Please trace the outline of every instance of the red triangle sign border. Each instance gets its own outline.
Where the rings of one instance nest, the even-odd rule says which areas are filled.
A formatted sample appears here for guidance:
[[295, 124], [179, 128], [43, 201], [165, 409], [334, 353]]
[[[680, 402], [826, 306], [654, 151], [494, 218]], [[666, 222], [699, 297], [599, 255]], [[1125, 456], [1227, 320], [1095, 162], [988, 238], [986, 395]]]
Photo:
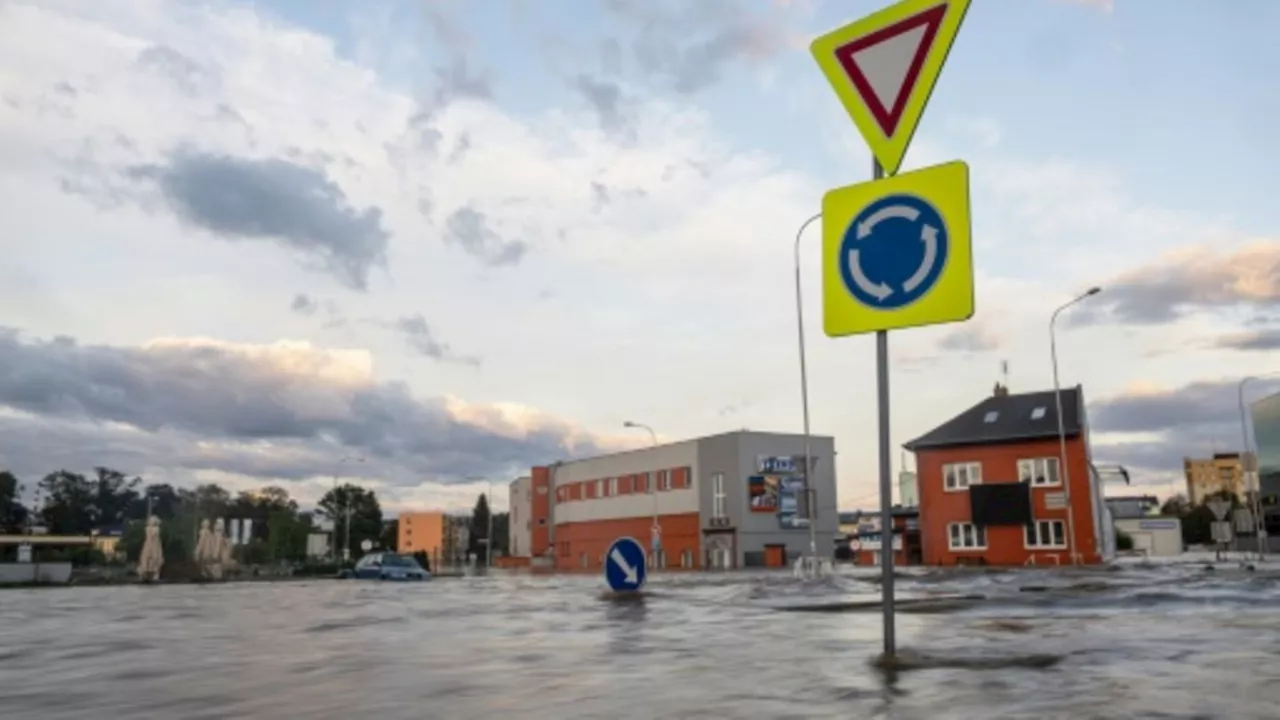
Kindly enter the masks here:
[[[931, 50], [941, 24], [948, 10], [948, 3], [944, 1], [936, 6], [857, 39], [835, 49], [835, 56], [886, 137], [893, 137], [909, 99], [914, 91], [926, 58]], [[854, 59], [856, 53], [915, 29], [922, 26], [926, 28], [891, 109], [885, 108], [862, 70]]]

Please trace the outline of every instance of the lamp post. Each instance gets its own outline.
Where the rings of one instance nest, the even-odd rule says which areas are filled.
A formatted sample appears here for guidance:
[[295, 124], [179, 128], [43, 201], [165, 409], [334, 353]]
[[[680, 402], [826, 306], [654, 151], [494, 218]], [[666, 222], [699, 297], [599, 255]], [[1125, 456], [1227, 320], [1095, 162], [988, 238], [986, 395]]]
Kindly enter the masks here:
[[1074, 517], [1067, 457], [1065, 428], [1056, 349], [1056, 320], [1062, 311], [1100, 292], [1102, 288], [1095, 286], [1059, 307], [1052, 313], [1050, 324], [1050, 343], [1058, 432], [1060, 444], [1060, 473], [1064, 488], [1064, 497], [1067, 509], [1067, 532], [1068, 550], [1072, 564], [1078, 564], [1079, 555], [1076, 551], [1074, 532]]
[[800, 369], [800, 376], [804, 441], [804, 479], [808, 500], [810, 535], [810, 552], [815, 558], [817, 554], [816, 541], [816, 524], [815, 519], [816, 493], [810, 489], [810, 472], [812, 464], [810, 421], [807, 380], [807, 369], [803, 313], [800, 255], [800, 241], [805, 230], [813, 223], [823, 217], [820, 212], [809, 218], [798, 227], [794, 243], [794, 269], [796, 312]]
[[[661, 531], [658, 512], [658, 494], [655, 485], [656, 479], [650, 473], [647, 490], [653, 495], [653, 510], [651, 532], [651, 548], [655, 554], [661, 551]], [[652, 446], [656, 447], [658, 443], [655, 431], [647, 424], [625, 421], [622, 426], [629, 428], [646, 430], [650, 435]], [[654, 557], [654, 566], [658, 568], [658, 559]]]
[[[343, 561], [349, 560], [350, 552], [350, 520], [351, 514], [350, 497], [346, 496], [343, 500], [344, 530]], [[337, 485], [340, 466], [349, 461], [362, 463], [366, 460], [360, 456], [346, 456], [337, 462], [333, 477], [333, 486], [334, 501], [337, 502]], [[336, 557], [336, 531], [334, 535], [335, 555]]]
[[[1257, 478], [1257, 486], [1254, 490], [1253, 507], [1255, 518], [1255, 528], [1259, 560], [1267, 555], [1265, 523], [1262, 512], [1261, 497], [1261, 484], [1260, 467], [1258, 463], [1258, 451], [1255, 431], [1253, 446], [1254, 457], [1252, 475]], [[1244, 394], [1245, 387], [1248, 382], [1262, 378], [1276, 375], [1280, 372], [1273, 372], [1257, 376], [1249, 376], [1242, 378], [1238, 385], [1238, 398], [1242, 437], [1242, 451], [1247, 455], [1250, 451], [1251, 447], [1248, 430], [1249, 426], [1245, 409]]]

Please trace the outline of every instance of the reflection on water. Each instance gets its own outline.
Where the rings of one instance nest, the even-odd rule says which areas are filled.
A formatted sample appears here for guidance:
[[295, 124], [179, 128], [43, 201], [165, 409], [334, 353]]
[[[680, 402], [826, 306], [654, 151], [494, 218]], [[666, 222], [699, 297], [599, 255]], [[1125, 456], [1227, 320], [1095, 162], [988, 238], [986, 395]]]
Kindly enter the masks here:
[[1207, 572], [1197, 567], [1150, 567], [1115, 571], [913, 572], [897, 581], [901, 597], [982, 594], [984, 602], [898, 618], [898, 638], [908, 661], [891, 676], [873, 666], [881, 644], [878, 608], [822, 613], [778, 612], [783, 606], [874, 599], [878, 590], [873, 573], [850, 571], [825, 580], [800, 582], [784, 574], [688, 575], [654, 578], [644, 602], [616, 602], [601, 596], [598, 578], [481, 577], [413, 584], [326, 581], [205, 586], [67, 588], [0, 592], [0, 718], [349, 718], [820, 718], [1280, 718], [1280, 578], [1265, 573]]

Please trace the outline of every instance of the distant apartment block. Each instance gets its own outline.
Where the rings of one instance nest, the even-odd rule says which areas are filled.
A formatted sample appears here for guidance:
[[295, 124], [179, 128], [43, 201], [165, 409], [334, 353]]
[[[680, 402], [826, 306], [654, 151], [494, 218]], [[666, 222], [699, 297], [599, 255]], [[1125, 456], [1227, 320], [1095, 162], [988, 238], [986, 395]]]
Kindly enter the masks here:
[[1240, 453], [1236, 452], [1214, 453], [1211, 458], [1196, 458], [1184, 457], [1184, 468], [1187, 486], [1187, 496], [1192, 504], [1200, 504], [1209, 496], [1222, 491], [1227, 491], [1233, 493], [1243, 500], [1246, 496], [1246, 477]]

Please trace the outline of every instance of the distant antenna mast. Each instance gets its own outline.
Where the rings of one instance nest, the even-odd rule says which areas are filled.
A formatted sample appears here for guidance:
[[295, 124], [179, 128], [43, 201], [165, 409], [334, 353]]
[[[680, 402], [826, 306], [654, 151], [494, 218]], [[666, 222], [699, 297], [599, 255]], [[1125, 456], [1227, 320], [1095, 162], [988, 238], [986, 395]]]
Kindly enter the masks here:
[[1007, 360], [1002, 360], [1001, 365], [1001, 371], [1003, 380], [1003, 384], [1007, 390], [1009, 386], [1009, 364]]

